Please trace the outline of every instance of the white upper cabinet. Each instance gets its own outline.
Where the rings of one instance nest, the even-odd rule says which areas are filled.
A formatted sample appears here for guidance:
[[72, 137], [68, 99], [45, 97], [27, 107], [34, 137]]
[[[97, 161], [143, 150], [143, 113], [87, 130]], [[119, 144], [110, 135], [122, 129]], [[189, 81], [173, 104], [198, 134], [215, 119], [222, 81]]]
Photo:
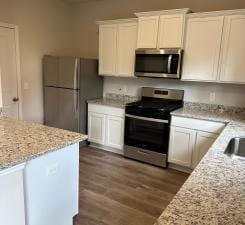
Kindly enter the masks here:
[[235, 82], [245, 83], [245, 65], [244, 61], [245, 57], [245, 14], [241, 15], [234, 15], [226, 16], [224, 26], [224, 34], [222, 46], [221, 62], [220, 73], [220, 80], [226, 82]]
[[160, 16], [159, 26], [158, 43], [158, 48], [182, 48], [183, 31], [185, 15], [183, 14], [174, 14], [172, 15], [164, 15]]
[[118, 46], [117, 71], [118, 75], [123, 76], [134, 76], [135, 53], [137, 41], [137, 22], [129, 22], [127, 23], [123, 23], [118, 25]]
[[99, 75], [120, 76], [134, 76], [134, 71], [135, 53], [137, 42], [137, 25], [138, 27], [137, 19], [129, 19], [125, 20], [106, 21], [98, 22], [99, 26]]
[[159, 21], [159, 16], [149, 16], [145, 17], [140, 17], [138, 23], [139, 21], [138, 28], [138, 35], [137, 48], [156, 48], [157, 46], [158, 29]]
[[183, 34], [185, 19], [186, 14], [189, 12], [189, 9], [178, 9], [174, 10], [155, 11], [151, 12], [135, 13], [138, 18], [138, 35], [137, 48], [181, 48], [183, 41]]
[[101, 25], [99, 29], [99, 74], [104, 75], [112, 75], [116, 74], [117, 66], [116, 68], [117, 56], [117, 25], [115, 24], [112, 24], [108, 25]]
[[218, 76], [219, 60], [221, 41], [222, 35], [222, 31], [224, 16], [215, 16], [212, 17], [189, 18], [187, 22], [187, 26], [185, 42], [184, 51], [183, 67], [182, 80], [193, 80], [212, 81], [216, 81]]

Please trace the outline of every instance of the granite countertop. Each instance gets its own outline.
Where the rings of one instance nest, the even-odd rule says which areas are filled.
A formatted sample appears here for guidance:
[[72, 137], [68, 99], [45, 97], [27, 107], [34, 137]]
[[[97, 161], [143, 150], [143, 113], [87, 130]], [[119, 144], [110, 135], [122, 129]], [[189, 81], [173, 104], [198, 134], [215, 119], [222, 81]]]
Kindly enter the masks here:
[[12, 119], [5, 117], [0, 117], [0, 170], [8, 168], [27, 161], [34, 158], [46, 153], [51, 152], [75, 143], [86, 140], [87, 136], [85, 135], [63, 130], [55, 128], [48, 127], [40, 124], [33, 123]]
[[227, 123], [226, 127], [212, 146], [199, 164], [179, 191], [172, 201], [164, 211], [156, 223], [156, 225], [214, 225], [240, 225], [245, 224], [245, 160], [229, 157], [224, 152], [231, 138], [239, 136], [245, 136], [245, 119], [244, 108], [212, 106], [209, 107], [205, 104], [187, 104], [183, 108], [175, 111], [172, 115], [199, 119], [203, 119]]
[[101, 99], [90, 100], [86, 101], [91, 104], [96, 104], [108, 106], [120, 108], [124, 109], [127, 104], [131, 102], [137, 101], [139, 98], [135, 96], [124, 95], [111, 93], [107, 93], [105, 97]]

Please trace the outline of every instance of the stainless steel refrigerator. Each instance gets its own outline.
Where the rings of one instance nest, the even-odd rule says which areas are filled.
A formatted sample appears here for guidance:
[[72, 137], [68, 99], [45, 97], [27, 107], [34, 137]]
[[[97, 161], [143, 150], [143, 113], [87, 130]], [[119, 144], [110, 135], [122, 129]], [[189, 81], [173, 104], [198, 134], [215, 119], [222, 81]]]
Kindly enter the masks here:
[[66, 57], [44, 56], [43, 61], [43, 72], [44, 94], [44, 123], [49, 126], [83, 133], [87, 133], [87, 100], [101, 98], [103, 94], [103, 78], [98, 75], [98, 60], [90, 59], [83, 59], [75, 57]]

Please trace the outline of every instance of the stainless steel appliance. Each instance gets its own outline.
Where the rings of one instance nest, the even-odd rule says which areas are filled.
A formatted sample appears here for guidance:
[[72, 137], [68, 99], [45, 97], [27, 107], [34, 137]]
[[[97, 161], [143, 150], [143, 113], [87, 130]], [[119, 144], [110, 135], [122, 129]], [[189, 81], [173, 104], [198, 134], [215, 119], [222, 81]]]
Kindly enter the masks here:
[[135, 70], [135, 74], [136, 76], [147, 77], [156, 77], [169, 78], [180, 79], [181, 75], [181, 69], [183, 50], [181, 49], [139, 49], [137, 50], [136, 51]]
[[125, 129], [125, 138], [124, 155], [127, 157], [146, 162], [155, 165], [163, 167], [167, 167], [167, 158], [169, 142], [170, 124], [170, 112], [182, 107], [184, 92], [183, 90], [161, 89], [156, 88], [142, 87], [142, 97], [140, 101], [127, 104], [126, 108]]
[[44, 56], [43, 61], [43, 72], [44, 94], [44, 119], [45, 125], [51, 126], [68, 130], [85, 133], [87, 129], [87, 100], [89, 100], [102, 97], [103, 93], [103, 78], [98, 76], [98, 61], [93, 59], [84, 59], [73, 57], [66, 57]]

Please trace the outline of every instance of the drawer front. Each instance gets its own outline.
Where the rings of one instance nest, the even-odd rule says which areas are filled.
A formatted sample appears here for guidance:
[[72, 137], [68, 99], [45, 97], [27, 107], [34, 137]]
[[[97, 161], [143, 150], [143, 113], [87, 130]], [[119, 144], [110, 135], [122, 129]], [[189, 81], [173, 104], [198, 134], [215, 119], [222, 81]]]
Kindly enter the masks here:
[[124, 117], [125, 115], [125, 109], [109, 106], [94, 104], [89, 103], [88, 106], [88, 111], [91, 112], [99, 113], [107, 115], [111, 115], [113, 116]]
[[215, 122], [204, 120], [195, 119], [182, 117], [172, 116], [172, 118], [171, 125], [174, 126], [186, 128], [203, 131], [207, 132], [216, 133], [218, 134], [221, 133], [224, 128], [225, 128], [226, 124], [218, 122]]

